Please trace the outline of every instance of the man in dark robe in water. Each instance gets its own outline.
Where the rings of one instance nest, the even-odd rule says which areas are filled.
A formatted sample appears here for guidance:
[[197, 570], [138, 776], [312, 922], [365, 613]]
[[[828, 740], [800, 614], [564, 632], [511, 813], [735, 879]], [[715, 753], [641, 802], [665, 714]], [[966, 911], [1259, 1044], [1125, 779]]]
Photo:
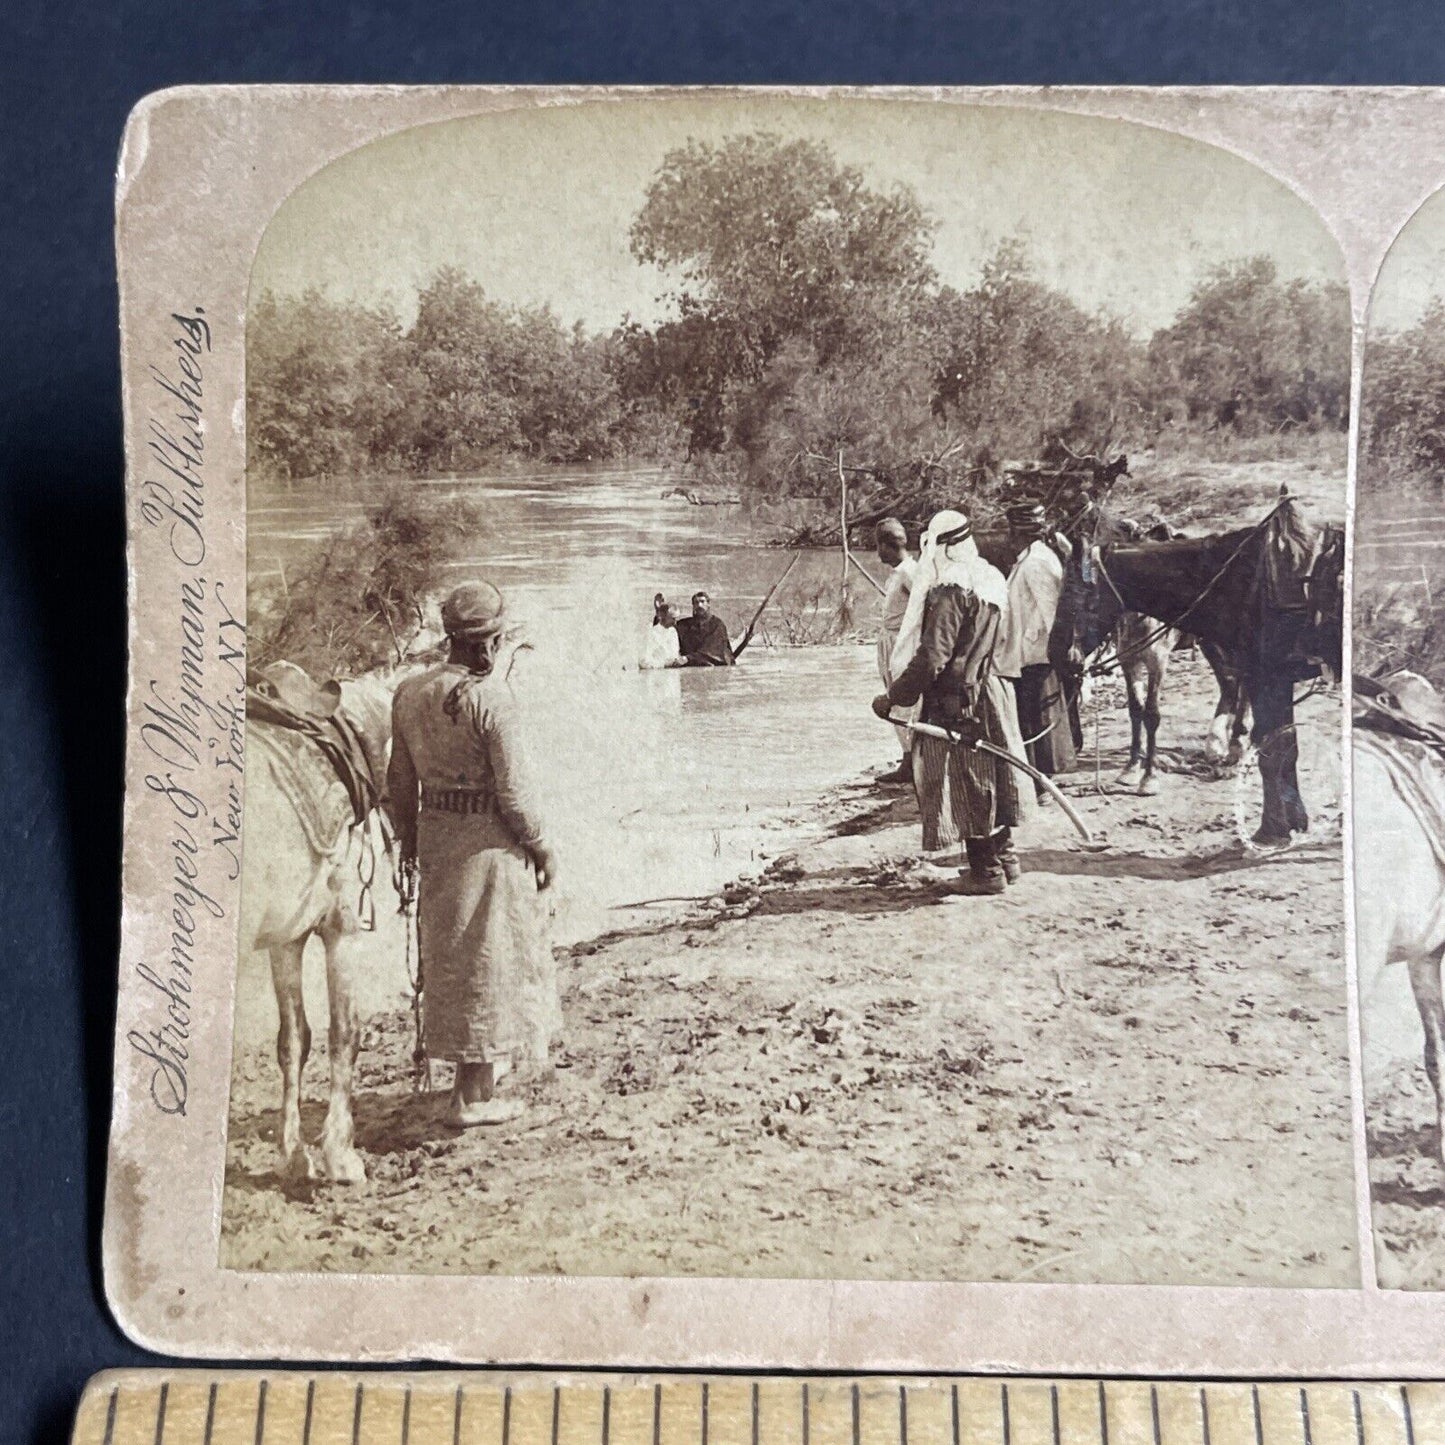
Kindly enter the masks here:
[[735, 661], [726, 624], [710, 610], [710, 599], [705, 592], [700, 591], [692, 597], [692, 616], [678, 619], [675, 625], [681, 654], [675, 666], [733, 666]]

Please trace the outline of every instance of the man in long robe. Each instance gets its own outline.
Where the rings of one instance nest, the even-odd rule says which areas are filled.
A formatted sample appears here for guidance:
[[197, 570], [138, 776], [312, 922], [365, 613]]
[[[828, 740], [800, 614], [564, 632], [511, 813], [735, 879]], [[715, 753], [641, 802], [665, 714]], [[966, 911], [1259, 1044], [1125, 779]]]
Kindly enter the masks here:
[[1050, 664], [1048, 647], [1065, 575], [1061, 558], [1048, 539], [1044, 507], [1036, 501], [1024, 501], [1008, 509], [1009, 534], [1020, 550], [1008, 578], [1008, 614], [995, 661], [998, 673], [1011, 679], [1016, 695], [1019, 724], [1027, 746], [1028, 760], [1041, 772], [1049, 776], [1072, 771], [1076, 763], [1075, 734], [1071, 710], [1061, 679]]
[[509, 683], [492, 670], [504, 626], [503, 598], [494, 586], [478, 581], [456, 588], [441, 607], [450, 650], [449, 661], [402, 683], [395, 692], [386, 806], [398, 839], [404, 869], [415, 868], [420, 880], [418, 929], [423, 975], [424, 1039], [430, 1054], [457, 1064], [448, 1120], [458, 1128], [505, 1123], [522, 1111], [520, 1100], [496, 1097], [497, 1084], [514, 1066], [543, 1063], [561, 1021], [556, 974], [541, 891], [551, 886], [557, 867], [544, 831], [523, 743], [523, 724]]
[[895, 681], [872, 704], [877, 715], [890, 720], [894, 708], [909, 708], [921, 701], [921, 723], [944, 728], [960, 738], [959, 744], [923, 733], [914, 735], [913, 760], [926, 852], [934, 852], [962, 833], [969, 866], [959, 891], [977, 895], [1000, 894], [1021, 872], [1011, 833], [1025, 818], [1029, 800], [1011, 763], [966, 744], [981, 739], [1022, 758], [1013, 690], [993, 669], [993, 655], [1009, 600], [1003, 576], [979, 555], [968, 518], [955, 510], [937, 513], [926, 532], [905, 618], [891, 662]]
[[733, 666], [735, 661], [726, 624], [710, 609], [710, 599], [706, 592], [700, 591], [692, 597], [692, 616], [677, 619], [676, 626], [680, 655], [679, 665], [692, 666]]
[[[896, 518], [888, 518], [879, 524], [874, 535], [879, 561], [890, 570], [882, 599], [881, 613], [876, 645], [876, 660], [880, 679], [885, 690], [892, 684], [891, 655], [907, 609], [916, 563], [908, 554], [906, 529]], [[902, 760], [894, 770], [878, 775], [879, 784], [906, 783], [912, 781], [911, 736], [906, 726], [897, 725], [895, 729], [901, 749]]]

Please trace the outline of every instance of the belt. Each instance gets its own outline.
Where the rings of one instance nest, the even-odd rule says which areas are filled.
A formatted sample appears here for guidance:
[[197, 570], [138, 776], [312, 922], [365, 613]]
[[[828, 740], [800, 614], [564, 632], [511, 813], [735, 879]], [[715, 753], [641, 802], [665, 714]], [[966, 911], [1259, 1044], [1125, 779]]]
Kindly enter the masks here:
[[468, 788], [439, 788], [421, 785], [421, 805], [430, 810], [464, 815], [491, 814], [495, 807], [495, 796], [490, 792]]

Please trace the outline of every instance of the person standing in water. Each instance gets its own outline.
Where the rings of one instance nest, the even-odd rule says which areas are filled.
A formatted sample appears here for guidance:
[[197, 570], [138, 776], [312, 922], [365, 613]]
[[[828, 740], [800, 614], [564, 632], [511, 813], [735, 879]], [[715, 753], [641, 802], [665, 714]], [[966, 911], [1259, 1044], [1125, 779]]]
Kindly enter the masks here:
[[[924, 535], [909, 602], [891, 659], [894, 682], [872, 703], [877, 716], [891, 721], [893, 710], [922, 702], [921, 721], [948, 729], [968, 741], [984, 739], [1022, 759], [1023, 751], [1012, 689], [993, 670], [993, 655], [1007, 610], [1009, 596], [1003, 575], [980, 556], [968, 517], [950, 509], [936, 514]], [[923, 734], [915, 734], [912, 753], [926, 852], [934, 855], [960, 833], [964, 838], [969, 867], [959, 891], [968, 894], [1000, 894], [1020, 873], [1011, 830], [1025, 821], [1027, 801], [1011, 764], [982, 751]]]
[[510, 684], [494, 670], [505, 618], [502, 595], [494, 586], [480, 581], [458, 586], [441, 606], [449, 661], [401, 683], [393, 699], [393, 737], [385, 803], [398, 840], [404, 869], [415, 868], [420, 880], [418, 919], [419, 945], [424, 967], [424, 1036], [429, 1053], [457, 1065], [448, 1118], [455, 1127], [502, 1124], [522, 1113], [521, 1100], [497, 1097], [497, 1085], [514, 1066], [543, 1064], [562, 1021], [542, 890], [552, 887], [557, 870], [545, 836], [523, 742], [523, 725]]
[[675, 621], [681, 657], [675, 665], [688, 666], [732, 666], [735, 662], [727, 628], [723, 620], [711, 612], [709, 595], [701, 590], [692, 597], [692, 615]]
[[1008, 577], [1008, 613], [996, 657], [996, 671], [1013, 681], [1021, 732], [1027, 741], [1028, 761], [1048, 777], [1072, 771], [1076, 762], [1073, 721], [1062, 683], [1049, 660], [1048, 646], [1063, 585], [1063, 562], [1049, 540], [1044, 506], [1029, 499], [1009, 507], [1007, 515], [1009, 536], [1021, 549]]
[[[882, 599], [880, 621], [876, 644], [876, 663], [884, 690], [892, 684], [891, 655], [906, 612], [917, 563], [908, 554], [906, 529], [897, 518], [888, 518], [878, 525], [875, 532], [875, 542], [878, 559], [890, 571]], [[897, 767], [878, 776], [877, 782], [881, 784], [912, 782], [911, 735], [906, 726], [895, 727], [901, 750], [901, 760]]]

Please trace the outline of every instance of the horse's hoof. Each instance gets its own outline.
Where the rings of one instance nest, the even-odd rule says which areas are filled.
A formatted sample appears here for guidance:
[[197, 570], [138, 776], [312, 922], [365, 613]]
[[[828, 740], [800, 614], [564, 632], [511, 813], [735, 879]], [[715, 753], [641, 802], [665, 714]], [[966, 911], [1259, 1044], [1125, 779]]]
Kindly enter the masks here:
[[1160, 790], [1157, 780], [1152, 776], [1147, 776], [1140, 780], [1137, 787], [1137, 796], [1149, 797], [1157, 795]]
[[358, 1152], [354, 1148], [336, 1151], [326, 1154], [323, 1160], [324, 1177], [332, 1182], [344, 1184], [360, 1184], [366, 1181], [366, 1172], [364, 1164]]
[[316, 1178], [316, 1174], [309, 1153], [303, 1146], [299, 1146], [289, 1156], [284, 1156], [281, 1171], [283, 1178], [292, 1182], [309, 1182]]

